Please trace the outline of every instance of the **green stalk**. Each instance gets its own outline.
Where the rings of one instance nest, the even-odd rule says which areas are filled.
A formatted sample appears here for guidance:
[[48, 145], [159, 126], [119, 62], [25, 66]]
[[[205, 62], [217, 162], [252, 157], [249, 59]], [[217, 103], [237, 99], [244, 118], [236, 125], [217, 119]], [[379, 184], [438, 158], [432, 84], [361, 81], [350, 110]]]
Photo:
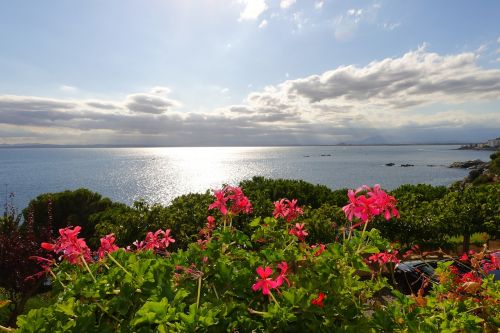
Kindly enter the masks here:
[[356, 251], [356, 254], [358, 254], [360, 250], [361, 246], [363, 242], [363, 238], [368, 224], [369, 222], [369, 220], [367, 220], [364, 225], [361, 236], [361, 241]]
[[85, 267], [91, 276], [95, 284], [97, 281], [95, 277], [91, 271], [88, 265], [83, 256], [82, 254], [80, 257]]
[[101, 304], [97, 303], [95, 304], [105, 313], [120, 324], [121, 323], [120, 319], [119, 319], [115, 316], [109, 313]]
[[198, 284], [197, 297], [196, 308], [198, 309], [199, 307], [201, 295], [202, 278], [201, 275], [198, 279]]
[[274, 302], [275, 302], [278, 307], [280, 307], [279, 303], [278, 302], [274, 296], [271, 291], [269, 291], [269, 295]]
[[110, 253], [107, 253], [108, 257], [121, 269], [128, 275], [132, 277], [134, 276], [122, 266]]
[[59, 282], [64, 289], [67, 287], [62, 283], [62, 280], [61, 282], [50, 268], [49, 271], [52, 277]]
[[266, 312], [258, 311], [250, 308], [246, 309], [248, 310], [248, 312], [252, 314], [265, 315], [268, 313]]

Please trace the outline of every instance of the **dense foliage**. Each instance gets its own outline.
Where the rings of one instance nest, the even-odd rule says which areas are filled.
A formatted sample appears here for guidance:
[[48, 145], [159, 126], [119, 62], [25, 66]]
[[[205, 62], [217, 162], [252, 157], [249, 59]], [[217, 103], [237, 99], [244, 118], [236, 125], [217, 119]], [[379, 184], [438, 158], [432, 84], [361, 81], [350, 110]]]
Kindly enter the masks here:
[[3, 301], [0, 297], [0, 310], [3, 314], [3, 319], [6, 323], [11, 325], [15, 323], [17, 315], [22, 313], [29, 298], [38, 292], [43, 281], [38, 277], [39, 267], [36, 261], [30, 257], [42, 254], [40, 247], [41, 241], [50, 238], [50, 232], [48, 228], [43, 228], [35, 232], [33, 225], [33, 217], [30, 213], [26, 222], [23, 226], [20, 221], [20, 216], [17, 215], [14, 209], [11, 207], [6, 209], [5, 213], [0, 219], [0, 292], [2, 289], [8, 301]]
[[[383, 274], [391, 272], [402, 256], [376, 229], [367, 230], [376, 218], [382, 218], [390, 225], [399, 215], [394, 198], [376, 186], [349, 192], [349, 202], [343, 209], [347, 223], [339, 227], [338, 241], [311, 245], [306, 242], [310, 235], [306, 224], [297, 221], [310, 219], [296, 200], [278, 199], [273, 203], [272, 217], [255, 218], [245, 226], [235, 217], [250, 214], [255, 206], [238, 187], [227, 187], [214, 193], [215, 197], [205, 209], [206, 224], [199, 234], [199, 238], [184, 250], [170, 251], [176, 241], [171, 230], [148, 232], [143, 241], [137, 242], [126, 250], [117, 248], [113, 234], [100, 239], [100, 247], [93, 253], [83, 238], [79, 238], [80, 227], [60, 229], [58, 240], [41, 245], [50, 252], [60, 256], [60, 260], [46, 262], [42, 269], [52, 275], [57, 302], [18, 318], [18, 332], [152, 332], [219, 331], [328, 332], [336, 331], [353, 332], [377, 331], [398, 332], [472, 332], [476, 331], [495, 332], [500, 326], [500, 284], [484, 274], [500, 266], [492, 257], [488, 262], [484, 252], [461, 258], [473, 268], [466, 275], [453, 269], [444, 263], [438, 270], [440, 284], [424, 297], [422, 290], [415, 296], [406, 296], [394, 290]], [[328, 214], [333, 214], [333, 208], [319, 205]], [[251, 228], [250, 235], [241, 231], [241, 227]], [[216, 212], [217, 219], [207, 215]]]

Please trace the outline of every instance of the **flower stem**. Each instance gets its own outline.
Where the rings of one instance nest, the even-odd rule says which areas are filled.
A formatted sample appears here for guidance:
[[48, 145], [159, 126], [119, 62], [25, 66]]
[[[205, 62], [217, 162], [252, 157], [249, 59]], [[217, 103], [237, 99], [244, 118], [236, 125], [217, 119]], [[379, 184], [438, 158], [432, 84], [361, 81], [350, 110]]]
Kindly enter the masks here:
[[280, 306], [278, 302], [274, 296], [271, 291], [269, 291], [269, 295], [274, 302], [275, 302], [278, 307]]
[[84, 255], [80, 256], [81, 259], [85, 267], [91, 276], [95, 284], [97, 281], [96, 279], [89, 267], [86, 261], [83, 256]]
[[113, 319], [119, 323], [121, 323], [120, 319], [119, 319], [115, 316], [111, 314], [107, 311], [106, 310], [101, 304], [97, 303], [95, 304], [105, 313]]
[[250, 308], [247, 309], [249, 313], [253, 314], [264, 315], [268, 313], [266, 312], [258, 311]]
[[50, 268], [49, 270], [48, 270], [53, 278], [59, 282], [64, 289], [66, 288], [66, 287], [62, 281], [61, 282]]
[[197, 297], [196, 308], [198, 309], [199, 307], [201, 295], [202, 278], [201, 275], [198, 279], [198, 284]]
[[361, 236], [361, 240], [356, 251], [357, 255], [358, 254], [362, 245], [365, 232], [369, 221], [367, 220], [364, 225]]
[[121, 269], [127, 274], [131, 276], [132, 277], [134, 276], [122, 266], [110, 253], [107, 253], [108, 257]]

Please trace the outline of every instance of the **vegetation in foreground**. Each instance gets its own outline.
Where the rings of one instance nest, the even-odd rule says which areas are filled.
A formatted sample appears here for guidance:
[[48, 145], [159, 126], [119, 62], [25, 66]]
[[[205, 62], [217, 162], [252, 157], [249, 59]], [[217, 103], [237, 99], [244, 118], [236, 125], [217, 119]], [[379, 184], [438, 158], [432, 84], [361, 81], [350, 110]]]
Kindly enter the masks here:
[[[113, 239], [118, 246], [126, 247], [137, 239], [146, 238], [149, 230], [169, 228], [176, 241], [168, 246], [169, 253], [177, 255], [191, 253], [194, 243], [200, 241], [200, 230], [206, 230], [207, 207], [214, 202], [211, 193], [184, 195], [174, 200], [169, 206], [151, 205], [139, 200], [131, 207], [117, 203], [85, 189], [78, 190], [44, 194], [33, 200], [23, 212], [24, 224], [13, 208], [6, 203], [4, 214], [0, 219], [0, 314], [0, 325], [15, 326], [17, 316], [30, 310], [40, 308], [57, 300], [60, 290], [40, 277], [38, 263], [31, 257], [44, 255], [39, 243], [58, 236], [59, 230], [71, 226], [82, 226], [81, 234], [92, 248], [98, 248], [104, 235], [114, 234]], [[497, 246], [500, 232], [500, 188], [498, 184], [500, 156], [498, 152], [491, 155], [492, 160], [483, 177], [472, 175], [465, 181], [454, 185], [449, 188], [426, 185], [404, 185], [389, 194], [398, 198], [398, 209], [401, 217], [388, 222], [375, 214], [366, 225], [365, 237], [374, 234], [385, 242], [391, 241], [389, 248], [399, 251], [399, 260], [404, 252], [418, 243], [424, 251], [435, 250], [459, 253], [473, 245], [479, 253], [469, 258], [468, 266], [475, 266], [486, 258], [481, 246], [486, 242]], [[297, 198], [303, 212], [293, 218], [309, 234], [300, 241], [301, 249], [313, 248], [319, 244], [340, 247], [346, 252], [345, 235], [351, 225], [341, 208], [346, 202], [347, 190], [332, 191], [326, 187], [293, 180], [275, 180], [255, 177], [240, 184], [252, 205], [252, 211], [230, 216], [233, 224], [230, 235], [243, 235], [250, 240], [251, 248], [248, 244], [243, 247], [259, 254], [262, 248], [261, 244], [253, 238], [258, 230], [254, 221], [273, 214], [276, 202], [285, 197]], [[211, 211], [215, 221], [223, 221], [225, 214]], [[291, 227], [277, 223], [274, 227], [288, 233]], [[360, 236], [358, 231], [352, 231], [350, 243]], [[126, 252], [125, 256], [137, 256], [136, 261], [144, 254]], [[391, 267], [383, 263], [382, 272], [389, 273]], [[368, 253], [354, 253], [366, 261]], [[165, 258], [154, 256], [156, 261]], [[222, 231], [214, 228], [214, 234]]]
[[[387, 280], [397, 263], [408, 253], [387, 241], [373, 225], [395, 225], [404, 218], [404, 207], [396, 207], [396, 199], [377, 186], [347, 192], [348, 203], [340, 211], [319, 201], [310, 203], [310, 207], [298, 206], [299, 201], [279, 198], [272, 202], [270, 217], [252, 219], [251, 212], [267, 209], [265, 192], [255, 196], [260, 200], [258, 208], [238, 187], [225, 187], [208, 197], [203, 226], [198, 230], [196, 240], [184, 246], [171, 229], [145, 233], [144, 239], [119, 249], [115, 235], [109, 233], [100, 239], [97, 251], [91, 251], [85, 240], [79, 237], [81, 226], [60, 228], [58, 238], [41, 246], [53, 256], [44, 255], [35, 257], [44, 269], [38, 275], [49, 275], [55, 303], [17, 318], [18, 332], [101, 332], [234, 331], [360, 331], [427, 332], [496, 331], [500, 326], [499, 284], [487, 272], [500, 268], [494, 257], [489, 258], [485, 251], [462, 258], [473, 269], [464, 275], [446, 264], [441, 264], [437, 271], [439, 282], [426, 297], [421, 290], [410, 298], [394, 290]], [[322, 221], [313, 214], [344, 215], [334, 226], [329, 222], [332, 233], [325, 235], [313, 221]], [[427, 198], [442, 200], [454, 192], [440, 189], [422, 194]], [[335, 203], [336, 195], [315, 186], [315, 196]], [[486, 210], [498, 218], [498, 205]], [[499, 187], [482, 187], [484, 196]], [[146, 206], [136, 205], [143, 213], [155, 211]], [[334, 237], [330, 242], [318, 241], [322, 237]], [[256, 184], [269, 181], [264, 179], [253, 179]], [[306, 183], [292, 183], [301, 186], [313, 186]], [[496, 203], [485, 200], [485, 206]], [[207, 217], [207, 206], [212, 214]]]

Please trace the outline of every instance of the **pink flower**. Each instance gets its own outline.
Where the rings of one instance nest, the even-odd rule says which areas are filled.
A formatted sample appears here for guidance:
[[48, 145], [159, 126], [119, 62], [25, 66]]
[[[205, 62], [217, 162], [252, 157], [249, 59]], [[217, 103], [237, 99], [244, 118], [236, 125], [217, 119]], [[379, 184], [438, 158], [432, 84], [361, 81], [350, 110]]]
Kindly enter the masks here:
[[[388, 221], [393, 216], [399, 218], [399, 213], [396, 208], [396, 199], [388, 194], [380, 188], [380, 185], [376, 184], [373, 189], [365, 185], [355, 191], [351, 190], [348, 191], [348, 195], [349, 203], [342, 208], [349, 221], [352, 221], [353, 218], [357, 218], [362, 221], [359, 223], [352, 226], [354, 228], [362, 224], [366, 223], [375, 216], [383, 214]], [[364, 192], [367, 194], [358, 194]]]
[[317, 249], [314, 253], [315, 258], [316, 257], [323, 253], [326, 249], [326, 247], [325, 245], [320, 243], [320, 244], [313, 245], [312, 244], [311, 249]]
[[393, 216], [398, 218], [400, 217], [399, 213], [395, 207], [397, 202], [395, 198], [389, 195], [381, 189], [379, 184], [375, 184], [372, 192], [368, 192], [368, 194], [374, 201], [375, 206], [377, 206], [379, 210], [379, 214], [383, 213], [386, 220], [389, 220]]
[[120, 248], [114, 244], [115, 240], [115, 237], [113, 233], [107, 235], [100, 239], [101, 246], [99, 248], [97, 252], [98, 252], [99, 259], [103, 259], [105, 257], [106, 253], [111, 253], [116, 251]]
[[289, 231], [289, 234], [294, 235], [301, 241], [304, 241], [306, 236], [308, 235], [307, 231], [303, 230], [304, 226], [303, 222], [302, 224], [296, 223], [294, 227]]
[[459, 259], [460, 261], [467, 262], [469, 259], [468, 255], [465, 253], [463, 253], [461, 257]]
[[208, 216], [207, 219], [207, 228], [210, 229], [214, 229], [216, 225], [215, 222], [215, 218], [212, 216]]
[[325, 294], [321, 292], [320, 292], [317, 297], [312, 300], [311, 303], [313, 305], [314, 305], [318, 307], [322, 307], [324, 306], [323, 301], [325, 297]]
[[166, 249], [170, 244], [171, 243], [175, 242], [175, 238], [174, 240], [170, 235], [170, 229], [168, 229], [164, 231], [160, 229], [158, 229], [155, 233], [149, 232], [147, 233], [144, 247], [145, 249], [162, 250]]
[[220, 212], [224, 215], [228, 214], [227, 213], [227, 209], [226, 204], [228, 200], [229, 199], [225, 197], [225, 193], [224, 190], [217, 190], [215, 191], [214, 192], [215, 200], [211, 205], [210, 204], [208, 209], [210, 210], [215, 208], [220, 210]]
[[255, 292], [259, 290], [262, 290], [263, 295], [269, 295], [271, 289], [276, 289], [278, 286], [278, 282], [274, 281], [270, 277], [273, 272], [271, 268], [267, 266], [264, 269], [261, 265], [256, 269], [256, 273], [259, 275], [260, 279], [252, 286], [252, 290]]
[[136, 241], [133, 243], [139, 251], [144, 250], [153, 250], [158, 251], [165, 250], [170, 244], [176, 241], [170, 235], [171, 230], [169, 229], [164, 231], [161, 229], [159, 229], [155, 232], [148, 232], [144, 241]]
[[[209, 206], [208, 210], [214, 209], [218, 209], [223, 215], [227, 215], [229, 211], [230, 212], [235, 215], [241, 212], [247, 214], [251, 213], [253, 208], [249, 200], [243, 193], [242, 189], [239, 187], [226, 186], [221, 190], [214, 190], [215, 201]], [[228, 206], [229, 202], [231, 205], [228, 210]]]
[[398, 251], [394, 250], [393, 253], [385, 252], [376, 253], [368, 257], [368, 261], [372, 263], [377, 263], [380, 265], [384, 265], [390, 262], [397, 264], [401, 261], [397, 258]]
[[283, 217], [288, 223], [294, 220], [298, 217], [303, 214], [303, 210], [297, 206], [297, 202], [296, 198], [291, 201], [285, 198], [275, 202], [274, 201], [275, 209], [273, 213], [273, 217], [276, 218]]
[[[39, 264], [42, 269], [41, 271], [34, 274], [25, 278], [26, 281], [31, 280], [35, 280], [41, 277], [46, 275], [50, 270], [51, 272], [51, 267], [55, 264], [55, 260], [38, 256], [30, 256], [29, 258], [30, 260], [34, 260]], [[44, 243], [47, 244], [49, 243]]]
[[82, 259], [88, 262], [92, 261], [91, 252], [83, 238], [79, 238], [77, 237], [81, 229], [80, 225], [72, 229], [70, 227], [59, 229], [60, 236], [54, 244], [50, 243], [42, 243], [41, 246], [43, 249], [57, 253], [60, 253], [62, 258], [63, 258], [72, 264], [81, 264]]
[[276, 279], [277, 286], [275, 287], [278, 287], [282, 285], [284, 281], [287, 283], [288, 287], [290, 287], [290, 283], [286, 275], [288, 268], [287, 262], [283, 261], [281, 263], [276, 266], [280, 269], [280, 274]]

